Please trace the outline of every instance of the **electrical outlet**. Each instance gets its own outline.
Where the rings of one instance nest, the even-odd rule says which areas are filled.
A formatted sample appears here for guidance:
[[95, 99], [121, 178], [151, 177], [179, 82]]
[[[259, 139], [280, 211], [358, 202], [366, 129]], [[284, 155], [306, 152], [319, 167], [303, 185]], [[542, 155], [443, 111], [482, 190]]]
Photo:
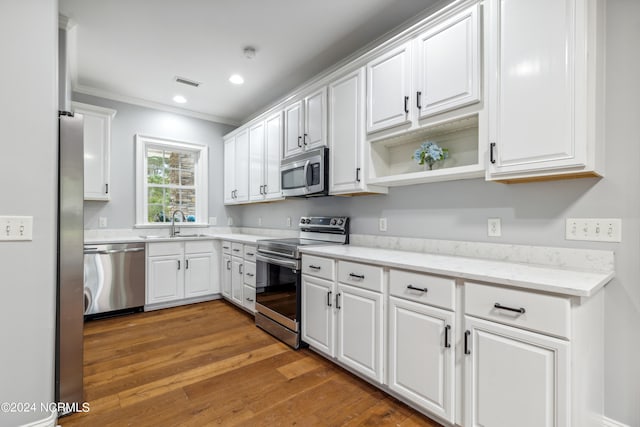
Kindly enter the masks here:
[[565, 235], [566, 240], [598, 241], [603, 242], [621, 242], [621, 218], [566, 218]]
[[107, 228], [108, 220], [107, 222], [107, 217], [99, 217], [99, 228]]
[[287, 227], [291, 227], [292, 226], [292, 222], [291, 217], [287, 217], [286, 220], [286, 225]]
[[212, 226], [216, 226], [217, 224], [217, 217], [209, 217], [209, 225]]
[[386, 217], [383, 217], [379, 218], [379, 231], [384, 232], [388, 231], [387, 230], [387, 219]]
[[32, 237], [33, 233], [33, 216], [12, 216], [14, 217], [4, 216], [0, 218], [0, 240], [7, 241], [30, 241], [34, 239]]
[[499, 218], [488, 218], [488, 221], [487, 226], [488, 224], [487, 233], [488, 237], [500, 237], [501, 235], [501, 219]]
[[258, 217], [258, 226], [262, 226], [262, 217]]

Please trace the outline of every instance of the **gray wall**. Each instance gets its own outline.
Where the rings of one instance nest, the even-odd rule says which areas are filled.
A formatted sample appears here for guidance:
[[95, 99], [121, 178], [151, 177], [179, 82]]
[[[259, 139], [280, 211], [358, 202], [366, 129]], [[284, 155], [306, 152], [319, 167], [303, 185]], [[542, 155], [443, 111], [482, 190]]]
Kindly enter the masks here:
[[209, 217], [215, 216], [222, 222], [226, 216], [223, 201], [223, 147], [222, 136], [231, 131], [234, 127], [195, 118], [73, 92], [73, 101], [115, 109], [117, 113], [112, 123], [111, 168], [110, 190], [112, 199], [108, 202], [90, 201], [85, 202], [85, 229], [98, 229], [99, 217], [107, 217], [108, 228], [132, 228], [135, 223], [135, 134], [139, 133], [152, 136], [209, 145]]
[[[0, 215], [20, 215], [33, 216], [33, 240], [25, 242], [0, 242], [0, 340], [2, 347], [0, 354], [0, 402], [35, 402], [39, 408], [40, 402], [52, 402], [54, 395], [54, 349], [55, 327], [57, 152], [57, 2], [44, 0], [23, 0], [18, 2], [0, 1], [0, 51], [2, 55], [2, 70], [0, 82], [0, 144], [2, 151], [0, 158]], [[51, 414], [36, 412], [0, 413], [0, 426], [12, 427], [45, 418]]]
[[[258, 227], [258, 218], [262, 217], [264, 227], [285, 228], [286, 216], [291, 216], [295, 225], [302, 214], [351, 215], [354, 233], [379, 234], [377, 218], [388, 217], [388, 235], [446, 239], [614, 250], [616, 255], [616, 278], [606, 287], [606, 367], [605, 410], [608, 417], [631, 426], [640, 426], [640, 364], [637, 360], [640, 349], [640, 221], [640, 135], [637, 124], [640, 117], [640, 86], [637, 79], [640, 74], [640, 51], [629, 48], [629, 40], [640, 40], [640, 3], [636, 0], [608, 1], [607, 14], [607, 35], [606, 178], [507, 185], [474, 180], [430, 184], [391, 189], [389, 195], [301, 200], [228, 208], [235, 221], [249, 227]], [[564, 241], [565, 217], [620, 217], [623, 223], [621, 244]], [[487, 238], [487, 217], [502, 217], [502, 238]]]

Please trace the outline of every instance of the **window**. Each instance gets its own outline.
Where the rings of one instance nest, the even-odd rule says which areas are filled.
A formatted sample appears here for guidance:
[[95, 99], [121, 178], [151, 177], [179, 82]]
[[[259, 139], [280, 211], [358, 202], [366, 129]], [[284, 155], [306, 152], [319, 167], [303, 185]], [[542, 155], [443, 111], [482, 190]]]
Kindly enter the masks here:
[[[136, 135], [137, 167], [137, 188], [136, 221], [138, 226], [161, 224], [171, 222], [172, 213], [178, 210], [182, 211], [187, 222], [203, 225], [207, 223], [208, 212], [207, 179], [208, 152], [206, 146], [140, 135]], [[182, 221], [182, 217], [178, 214], [175, 221]]]

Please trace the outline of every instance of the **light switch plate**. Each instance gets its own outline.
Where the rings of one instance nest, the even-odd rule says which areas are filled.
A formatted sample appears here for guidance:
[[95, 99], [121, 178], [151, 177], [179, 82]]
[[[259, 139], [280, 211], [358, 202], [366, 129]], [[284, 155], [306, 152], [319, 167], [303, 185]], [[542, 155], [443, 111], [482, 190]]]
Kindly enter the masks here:
[[384, 232], [388, 231], [387, 230], [387, 219], [386, 217], [383, 217], [379, 218], [379, 231]]
[[99, 217], [99, 228], [107, 228], [108, 224], [107, 219], [107, 217]]
[[287, 227], [291, 227], [292, 225], [292, 221], [291, 217], [287, 217], [286, 220], [286, 225]]
[[2, 216], [0, 219], [0, 241], [29, 241], [33, 240], [33, 216]]
[[217, 224], [217, 217], [209, 217], [209, 225], [212, 226], [216, 226]]
[[596, 241], [603, 242], [621, 242], [621, 228], [622, 226], [620, 218], [566, 218], [565, 236], [566, 240]]

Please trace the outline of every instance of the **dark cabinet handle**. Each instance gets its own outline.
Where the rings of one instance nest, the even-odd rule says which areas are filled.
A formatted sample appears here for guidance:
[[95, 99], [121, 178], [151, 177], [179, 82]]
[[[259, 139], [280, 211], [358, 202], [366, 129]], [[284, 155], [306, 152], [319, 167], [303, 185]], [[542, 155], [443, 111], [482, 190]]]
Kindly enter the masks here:
[[361, 275], [353, 273], [349, 273], [349, 276], [355, 279], [363, 280], [366, 277], [363, 275]]
[[327, 296], [327, 305], [328, 307], [332, 307], [331, 299], [332, 291], [328, 291]]
[[223, 249], [228, 249], [231, 247], [227, 246], [223, 246]]
[[240, 249], [234, 248], [233, 251], [236, 252], [240, 252]]
[[418, 110], [421, 110], [421, 98], [422, 92], [420, 91], [419, 90], [416, 94], [416, 105]]
[[243, 274], [243, 264], [239, 264], [239, 274]]
[[316, 270], [320, 270], [322, 268], [319, 266], [313, 265], [309, 265], [309, 268], [312, 269]]
[[263, 191], [263, 187], [265, 186], [261, 185], [260, 184], [260, 189], [259, 191], [261, 195], [264, 194]]
[[469, 348], [469, 344], [468, 340], [471, 333], [469, 330], [466, 330], [464, 336], [464, 354], [466, 355], [470, 355], [471, 353]]
[[252, 256], [256, 255], [253, 253], [247, 252], [246, 255], [251, 257]]
[[266, 184], [262, 187], [264, 187], [264, 195], [267, 195], [267, 190], [268, 186]]
[[247, 273], [245, 274], [249, 277], [254, 277], [254, 274], [252, 273]]
[[189, 269], [189, 261], [187, 258], [185, 261], [185, 269]]
[[181, 268], [181, 262], [182, 261], [178, 260], [177, 261], [178, 270], [182, 269]]
[[297, 144], [300, 149], [302, 146], [301, 141], [302, 137], [300, 136], [298, 136], [298, 140]]
[[105, 185], [105, 194], [108, 194], [109, 192], [109, 185], [107, 182]]
[[446, 325], [445, 328], [444, 346], [445, 348], [449, 348], [451, 347], [450, 338], [450, 331], [451, 327], [450, 325]]
[[404, 110], [407, 115], [409, 113], [408, 104], [409, 98], [410, 97], [406, 96], [404, 98]]
[[227, 260], [227, 270], [231, 270], [231, 261], [229, 260]]
[[303, 144], [306, 146], [307, 145], [307, 141], [308, 135], [306, 132], [303, 137]]
[[494, 156], [494, 150], [496, 146], [496, 144], [497, 143], [493, 142], [491, 143], [490, 144], [490, 163], [495, 164], [496, 162], [496, 160]]
[[494, 306], [494, 308], [501, 310], [505, 310], [518, 313], [520, 314], [524, 314], [526, 312], [525, 308], [521, 307], [519, 308], [515, 308], [504, 306], [503, 306], [499, 303], [495, 303]]
[[336, 296], [336, 307], [337, 309], [341, 309], [340, 305], [339, 304], [339, 298], [341, 294], [339, 293], [337, 293]]
[[407, 289], [419, 291], [425, 293], [429, 292], [428, 291], [428, 288], [421, 288], [415, 287], [412, 285], [407, 285]]
[[245, 299], [250, 302], [254, 302], [254, 300], [248, 297]]
[[361, 168], [357, 168], [356, 171], [356, 182], [360, 182], [361, 181], [360, 176], [360, 174]]

